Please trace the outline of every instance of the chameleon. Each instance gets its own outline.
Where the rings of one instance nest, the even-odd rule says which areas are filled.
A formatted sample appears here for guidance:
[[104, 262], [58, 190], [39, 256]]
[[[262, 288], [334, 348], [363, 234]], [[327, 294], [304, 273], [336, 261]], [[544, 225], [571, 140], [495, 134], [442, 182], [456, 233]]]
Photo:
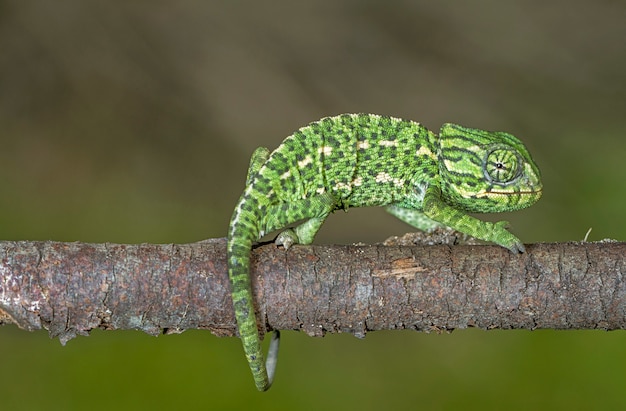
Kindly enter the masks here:
[[445, 226], [479, 239], [497, 244], [516, 254], [525, 251], [523, 243], [507, 229], [508, 223], [504, 221], [494, 223], [481, 220], [467, 213], [504, 212], [525, 208], [535, 203], [543, 195], [540, 171], [521, 141], [506, 132], [480, 130], [447, 123], [442, 125], [438, 135], [416, 122], [393, 117], [371, 114], [343, 114], [314, 121], [291, 134], [272, 153], [265, 147], [258, 147], [251, 158], [244, 190], [233, 212], [228, 231], [227, 252], [228, 272], [238, 331], [257, 389], [263, 392], [270, 387], [274, 376], [279, 342], [279, 332], [274, 330], [265, 364], [251, 289], [250, 269], [251, 247], [265, 234], [283, 229], [274, 242], [285, 249], [295, 244], [310, 244], [327, 216], [334, 211], [355, 207], [378, 206], [417, 229], [429, 232], [440, 226]]

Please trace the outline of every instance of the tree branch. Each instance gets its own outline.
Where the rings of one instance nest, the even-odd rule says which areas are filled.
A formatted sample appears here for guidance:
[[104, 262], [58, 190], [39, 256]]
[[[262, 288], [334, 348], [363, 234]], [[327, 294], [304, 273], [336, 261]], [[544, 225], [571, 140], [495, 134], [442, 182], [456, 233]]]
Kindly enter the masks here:
[[[515, 255], [500, 247], [487, 245], [469, 246], [421, 245], [295, 246], [286, 251], [271, 244], [260, 246], [253, 251], [253, 284], [263, 329], [293, 329], [319, 336], [327, 332], [349, 332], [361, 337], [368, 331], [388, 329], [445, 330], [470, 327], [485, 328], [617, 329], [626, 328], [626, 259], [626, 242], [531, 244], [525, 254]], [[0, 242], [0, 324], [14, 323], [26, 330], [46, 329], [63, 343], [77, 335], [86, 335], [92, 329], [139, 329], [151, 334], [179, 332], [194, 328], [208, 329], [219, 336], [235, 335], [236, 331], [226, 271], [225, 239], [213, 239], [191, 244], [131, 245], [47, 242]]]

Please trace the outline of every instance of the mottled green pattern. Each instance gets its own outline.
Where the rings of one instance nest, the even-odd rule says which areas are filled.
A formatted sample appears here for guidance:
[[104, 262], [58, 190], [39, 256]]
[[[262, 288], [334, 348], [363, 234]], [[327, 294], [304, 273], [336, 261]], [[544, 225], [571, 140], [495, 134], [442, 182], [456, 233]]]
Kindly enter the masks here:
[[477, 238], [498, 244], [516, 253], [525, 251], [522, 242], [507, 231], [505, 222], [489, 223], [470, 216], [466, 212], [498, 212], [514, 210], [530, 206], [540, 198], [542, 189], [539, 172], [523, 144], [510, 134], [471, 129], [451, 124], [443, 125], [438, 136], [415, 122], [369, 114], [345, 114], [340, 116], [324, 118], [300, 129], [290, 136], [271, 154], [266, 148], [257, 148], [251, 160], [245, 189], [231, 219], [228, 243], [228, 266], [236, 317], [245, 352], [258, 389], [264, 391], [271, 385], [278, 348], [278, 334], [274, 335], [268, 356], [267, 370], [264, 364], [253, 301], [249, 274], [251, 245], [263, 235], [302, 220], [301, 224], [280, 234], [276, 241], [287, 248], [295, 243], [310, 244], [324, 220], [333, 211], [350, 207], [383, 206], [392, 214], [419, 229], [428, 231], [439, 225], [447, 226]]

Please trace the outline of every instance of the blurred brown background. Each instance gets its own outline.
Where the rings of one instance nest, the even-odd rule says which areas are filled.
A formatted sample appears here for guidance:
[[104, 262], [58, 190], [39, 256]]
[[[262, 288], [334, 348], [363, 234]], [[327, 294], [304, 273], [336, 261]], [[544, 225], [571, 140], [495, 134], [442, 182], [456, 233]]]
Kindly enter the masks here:
[[[417, 120], [435, 131], [443, 122], [514, 133], [526, 143], [544, 174], [545, 197], [530, 209], [500, 217], [512, 222], [512, 230], [525, 242], [580, 240], [591, 227], [590, 240], [625, 237], [626, 3], [611, 1], [427, 1], [205, 2], [196, 0], [111, 2], [90, 0], [0, 1], [0, 239], [131, 242], [188, 242], [225, 235], [230, 213], [242, 189], [250, 153], [260, 144], [272, 148], [295, 129], [323, 116], [347, 112], [373, 112]], [[460, 330], [448, 335], [396, 332], [372, 333], [362, 342], [348, 335], [313, 339], [299, 333], [285, 333], [275, 387], [265, 395], [256, 394], [237, 339], [219, 339], [199, 330], [157, 339], [133, 332], [96, 332], [62, 347], [43, 332], [31, 334], [7, 326], [0, 329], [0, 351], [5, 352], [0, 380], [0, 402], [12, 409], [210, 408], [341, 409], [419, 408], [424, 409], [579, 409], [624, 407], [626, 335], [622, 332], [483, 331]], [[316, 239], [324, 243], [373, 242], [411, 230], [379, 209], [333, 214]]]

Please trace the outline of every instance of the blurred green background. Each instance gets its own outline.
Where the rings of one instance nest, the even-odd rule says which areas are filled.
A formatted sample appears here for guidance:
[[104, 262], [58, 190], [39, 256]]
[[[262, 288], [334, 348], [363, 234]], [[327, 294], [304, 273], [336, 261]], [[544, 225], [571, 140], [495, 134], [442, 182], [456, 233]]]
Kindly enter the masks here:
[[[274, 148], [286, 135], [316, 118], [346, 112], [373, 112], [417, 120], [435, 131], [444, 122], [514, 133], [526, 143], [544, 174], [545, 197], [532, 208], [504, 216], [524, 242], [580, 241], [591, 227], [590, 240], [625, 239], [626, 121], [626, 3], [611, 1], [365, 1], [267, 2], [141, 1], [115, 2], [84, 0], [35, 1], [2, 0], [0, 12], [0, 239], [105, 242], [191, 242], [225, 235], [230, 214], [241, 191], [250, 154], [259, 144]], [[501, 331], [461, 330], [442, 335], [407, 332], [375, 332], [360, 340], [348, 335], [330, 335], [320, 340], [295, 332], [285, 332], [275, 386], [266, 394], [256, 393], [238, 340], [196, 331], [156, 338], [132, 331], [102, 332], [74, 339], [63, 347], [44, 332], [28, 333], [9, 325], [0, 329], [0, 407], [7, 410], [138, 409], [406, 409], [613, 409], [626, 407], [626, 333], [619, 331]], [[376, 242], [410, 229], [381, 210], [360, 209], [331, 216], [316, 240], [320, 243]]]

